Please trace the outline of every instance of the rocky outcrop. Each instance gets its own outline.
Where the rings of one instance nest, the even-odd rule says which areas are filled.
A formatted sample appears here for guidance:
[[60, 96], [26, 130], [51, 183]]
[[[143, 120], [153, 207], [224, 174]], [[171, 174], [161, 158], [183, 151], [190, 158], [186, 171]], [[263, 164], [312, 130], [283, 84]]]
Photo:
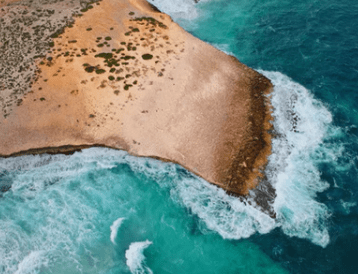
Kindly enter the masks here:
[[0, 34], [14, 33], [1, 41], [1, 64], [9, 63], [0, 71], [0, 79], [3, 84], [0, 88], [3, 115], [0, 119], [0, 155], [4, 157], [28, 153], [67, 152], [91, 146], [104, 146], [128, 151], [132, 155], [153, 157], [177, 163], [207, 180], [233, 193], [244, 195], [257, 185], [270, 150], [270, 109], [265, 95], [271, 91], [271, 83], [262, 75], [242, 64], [236, 59], [199, 40], [186, 32], [166, 15], [160, 12], [143, 0], [104, 0], [100, 2], [82, 2], [78, 4], [56, 0], [42, 3], [39, 10], [33, 1], [16, 2], [2, 8], [1, 19], [5, 27], [0, 30]]

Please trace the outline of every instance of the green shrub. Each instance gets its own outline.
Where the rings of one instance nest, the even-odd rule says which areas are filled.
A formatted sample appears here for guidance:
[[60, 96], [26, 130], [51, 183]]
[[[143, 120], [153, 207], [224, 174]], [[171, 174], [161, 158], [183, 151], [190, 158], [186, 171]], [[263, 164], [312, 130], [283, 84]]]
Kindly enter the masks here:
[[92, 73], [95, 69], [95, 67], [91, 66], [86, 66], [85, 71], [89, 73]]
[[96, 71], [96, 74], [102, 74], [106, 71], [103, 69], [96, 69], [95, 73]]
[[128, 84], [127, 83], [124, 87], [125, 90], [128, 90], [130, 86], [131, 87], [133, 86], [129, 84]]
[[149, 60], [153, 58], [153, 55], [149, 54], [146, 54], [142, 55], [142, 58], [145, 60]]

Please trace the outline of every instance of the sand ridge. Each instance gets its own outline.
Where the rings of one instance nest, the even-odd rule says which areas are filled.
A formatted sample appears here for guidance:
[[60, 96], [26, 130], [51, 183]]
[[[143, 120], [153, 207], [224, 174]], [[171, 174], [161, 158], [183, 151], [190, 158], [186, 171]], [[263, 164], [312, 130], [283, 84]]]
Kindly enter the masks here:
[[157, 11], [144, 0], [104, 0], [100, 2], [87, 4], [83, 15], [76, 17], [75, 23], [56, 34], [44, 58], [36, 60], [36, 76], [31, 87], [5, 117], [0, 118], [0, 140], [0, 155], [5, 156], [28, 152], [59, 152], [96, 145], [127, 150], [131, 155], [152, 157], [178, 163], [210, 182], [236, 194], [247, 194], [249, 189], [255, 187], [270, 150], [270, 110], [265, 95], [271, 90], [271, 83], [263, 76], [222, 52], [187, 33], [168, 16]]

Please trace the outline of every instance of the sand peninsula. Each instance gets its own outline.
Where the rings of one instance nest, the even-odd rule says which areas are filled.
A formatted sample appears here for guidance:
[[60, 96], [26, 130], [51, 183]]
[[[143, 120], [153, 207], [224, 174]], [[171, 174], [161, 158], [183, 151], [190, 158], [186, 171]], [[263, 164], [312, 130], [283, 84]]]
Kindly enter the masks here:
[[271, 149], [270, 128], [270, 107], [266, 96], [272, 89], [270, 81], [257, 72], [242, 64], [235, 58], [224, 53], [186, 32], [167, 15], [162, 13], [144, 0], [104, 0], [99, 2], [58, 0], [26, 0], [20, 1], [0, 0], [0, 102], [1, 106], [0, 125], [0, 156], [5, 157], [41, 153], [66, 153], [94, 146], [101, 146], [124, 150], [135, 156], [151, 157], [180, 164], [192, 172], [232, 193], [244, 195], [257, 185]]

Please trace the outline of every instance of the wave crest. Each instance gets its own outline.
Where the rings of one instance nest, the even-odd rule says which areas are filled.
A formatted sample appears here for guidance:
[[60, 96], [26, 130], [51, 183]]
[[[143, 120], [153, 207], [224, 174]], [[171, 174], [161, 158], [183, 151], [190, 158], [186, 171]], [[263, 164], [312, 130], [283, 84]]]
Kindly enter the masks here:
[[145, 257], [143, 253], [144, 250], [152, 244], [153, 243], [147, 240], [143, 242], [137, 242], [131, 243], [128, 249], [125, 254], [126, 259], [126, 263], [132, 274], [153, 274], [152, 270], [148, 267], [145, 264]]

